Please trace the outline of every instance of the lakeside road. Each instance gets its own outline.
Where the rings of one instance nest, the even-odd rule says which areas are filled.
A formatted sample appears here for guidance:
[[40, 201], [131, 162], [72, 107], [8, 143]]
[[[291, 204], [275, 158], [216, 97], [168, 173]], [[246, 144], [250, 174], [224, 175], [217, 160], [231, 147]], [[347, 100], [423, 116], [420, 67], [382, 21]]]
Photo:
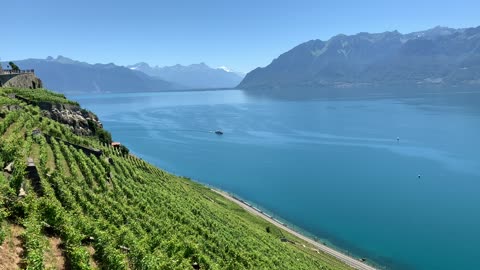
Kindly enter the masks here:
[[262, 218], [267, 221], [279, 228], [309, 243], [315, 247], [319, 250], [332, 256], [347, 264], [355, 269], [362, 270], [377, 270], [377, 269], [357, 259], [347, 255], [332, 248], [319, 243], [310, 238], [303, 235], [290, 228], [268, 215], [262, 212], [250, 205], [232, 196], [225, 192], [214, 189], [210, 189], [213, 191], [227, 199], [235, 203], [250, 213]]

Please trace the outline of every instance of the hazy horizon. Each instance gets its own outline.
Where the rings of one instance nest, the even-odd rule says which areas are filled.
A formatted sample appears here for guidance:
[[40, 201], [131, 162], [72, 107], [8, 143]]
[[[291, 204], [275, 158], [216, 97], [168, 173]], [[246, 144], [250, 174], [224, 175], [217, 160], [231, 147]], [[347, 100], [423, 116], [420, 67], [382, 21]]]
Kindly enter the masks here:
[[112, 1], [85, 1], [74, 3], [53, 0], [40, 3], [35, 1], [12, 2], [4, 8], [3, 20], [11, 23], [15, 27], [4, 27], [4, 36], [9, 37], [8, 42], [2, 42], [2, 61], [62, 55], [79, 61], [91, 63], [113, 63], [124, 66], [142, 62], [155, 66], [189, 65], [203, 62], [214, 68], [225, 66], [234, 71], [245, 72], [268, 65], [274, 58], [303, 42], [314, 39], [326, 40], [338, 34], [352, 35], [361, 32], [375, 33], [396, 30], [402, 33], [407, 33], [429, 29], [438, 26], [457, 28], [474, 27], [480, 24], [476, 12], [480, 7], [480, 2], [465, 0], [439, 4], [435, 1], [404, 1], [400, 3], [385, 3], [377, 0], [359, 3], [353, 1], [320, 3], [308, 0], [292, 3], [242, 1], [237, 3], [217, 1], [195, 2], [184, 1], [168, 2], [142, 1], [134, 7]]

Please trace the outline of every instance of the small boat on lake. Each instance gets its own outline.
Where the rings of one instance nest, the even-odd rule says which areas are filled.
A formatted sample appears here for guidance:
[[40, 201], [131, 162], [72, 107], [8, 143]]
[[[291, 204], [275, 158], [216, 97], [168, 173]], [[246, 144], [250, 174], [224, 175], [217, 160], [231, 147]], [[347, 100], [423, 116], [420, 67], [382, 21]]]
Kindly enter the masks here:
[[223, 135], [223, 132], [219, 130], [217, 130], [216, 129], [215, 134], [219, 135]]

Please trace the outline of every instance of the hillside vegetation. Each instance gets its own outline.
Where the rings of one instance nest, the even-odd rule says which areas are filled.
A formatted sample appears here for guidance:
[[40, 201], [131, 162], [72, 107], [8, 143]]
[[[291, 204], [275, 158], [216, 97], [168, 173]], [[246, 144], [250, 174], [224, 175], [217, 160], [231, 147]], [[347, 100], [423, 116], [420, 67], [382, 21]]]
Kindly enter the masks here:
[[[0, 247], [5, 247], [0, 250], [0, 266], [6, 267], [35, 269], [193, 269], [192, 264], [197, 263], [202, 269], [349, 269], [346, 265], [323, 253], [319, 252], [292, 236], [280, 231], [261, 219], [253, 216], [208, 188], [184, 178], [173, 175], [155, 167], [144, 161], [101, 142], [98, 136], [80, 136], [75, 134], [70, 126], [51, 120], [35, 103], [44, 102], [75, 104], [62, 96], [45, 90], [5, 89], [0, 88], [0, 164], [4, 170], [0, 175]], [[9, 266], [6, 260], [16, 254], [8, 254], [9, 241], [24, 252], [10, 251], [18, 254], [19, 262]], [[27, 172], [27, 161], [28, 157], [32, 157], [39, 176]], [[75, 145], [101, 150], [102, 155], [89, 154]], [[29, 100], [14, 99], [13, 92]], [[15, 232], [19, 233], [19, 243], [13, 240]], [[284, 236], [293, 242], [283, 242], [279, 239]], [[58, 258], [52, 264], [52, 257]]]

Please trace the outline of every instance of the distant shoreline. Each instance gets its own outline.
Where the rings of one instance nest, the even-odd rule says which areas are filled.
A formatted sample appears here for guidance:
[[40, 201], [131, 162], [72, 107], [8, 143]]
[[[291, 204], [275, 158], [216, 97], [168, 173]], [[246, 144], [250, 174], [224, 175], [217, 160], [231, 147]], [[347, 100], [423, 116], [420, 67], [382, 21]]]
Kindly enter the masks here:
[[463, 89], [456, 91], [432, 91], [430, 88], [428, 91], [424, 91], [401, 93], [395, 93], [387, 91], [354, 93], [347, 94], [341, 92], [340, 88], [338, 92], [333, 92], [329, 95], [321, 92], [303, 93], [298, 93], [294, 95], [288, 91], [278, 92], [268, 92], [247, 90], [240, 88], [199, 88], [197, 89], [165, 90], [143, 91], [100, 92], [75, 92], [65, 93], [63, 94], [70, 98], [77, 98], [88, 97], [94, 95], [110, 95], [133, 94], [145, 95], [146, 94], [176, 93], [201, 92], [232, 91], [242, 91], [247, 96], [263, 98], [268, 98], [277, 100], [300, 101], [325, 100], [331, 101], [338, 100], [352, 100], [375, 99], [407, 99], [424, 98], [442, 96], [452, 96], [464, 94], [480, 94], [480, 90], [476, 89]]
[[66, 94], [64, 95], [77, 96], [90, 95], [94, 94], [98, 95], [107, 94], [134, 94], [139, 93], [143, 94], [148, 93], [157, 93], [178, 92], [193, 92], [214, 91], [235, 90], [241, 90], [243, 89], [233, 88], [197, 88], [193, 89], [179, 89], [177, 90], [173, 89], [163, 90], [141, 91], [125, 91], [115, 92], [111, 91], [93, 92], [66, 92], [68, 93], [60, 92]]
[[233, 202], [248, 212], [261, 218], [265, 220], [279, 228], [307, 242], [317, 248], [321, 251], [334, 257], [355, 269], [362, 270], [377, 270], [377, 268], [369, 265], [362, 261], [325, 245], [321, 244], [317, 242], [311, 238], [300, 233], [294, 230], [287, 225], [269, 215], [249, 204], [244, 201], [232, 196], [225, 192], [214, 188], [209, 188], [214, 192]]

